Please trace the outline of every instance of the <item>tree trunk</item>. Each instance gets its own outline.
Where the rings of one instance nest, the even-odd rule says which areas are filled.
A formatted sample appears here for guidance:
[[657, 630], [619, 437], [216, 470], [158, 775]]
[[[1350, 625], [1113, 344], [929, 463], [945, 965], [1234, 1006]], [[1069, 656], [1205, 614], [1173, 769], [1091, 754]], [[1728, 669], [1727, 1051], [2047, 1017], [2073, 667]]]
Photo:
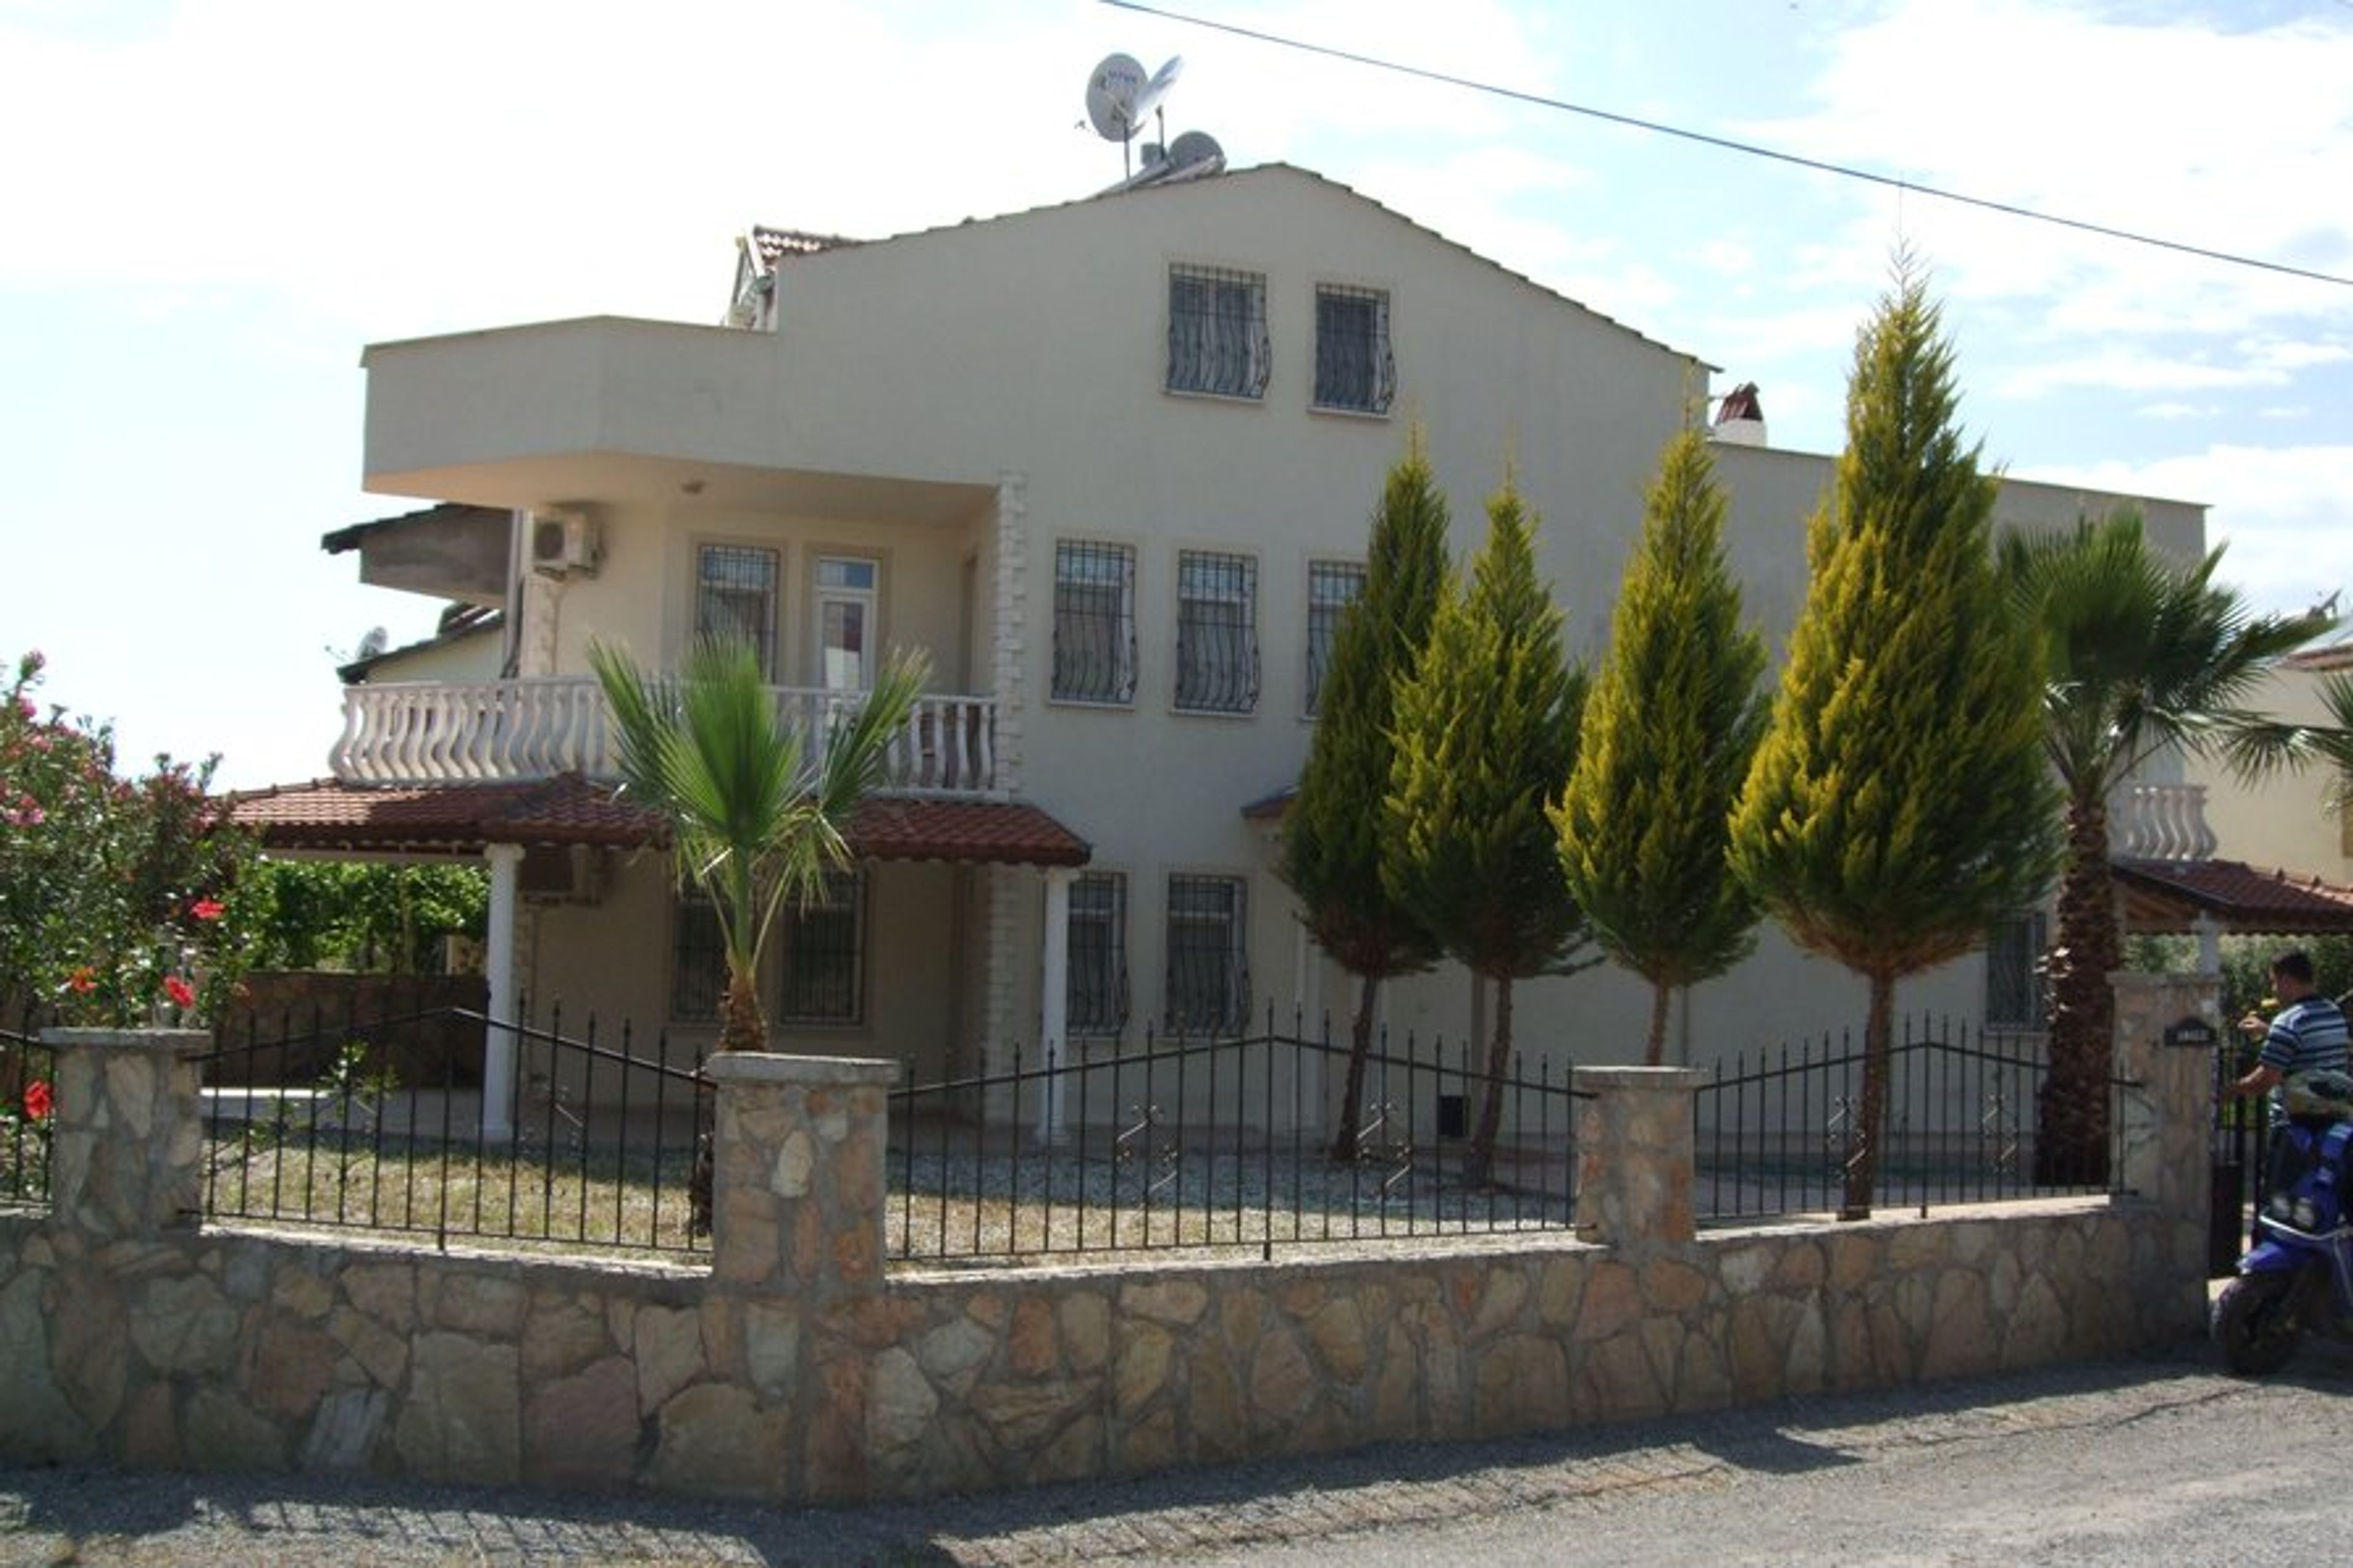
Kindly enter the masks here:
[[1492, 1179], [1494, 1150], [1500, 1128], [1504, 1069], [1510, 1056], [1513, 1016], [1513, 981], [1508, 975], [1496, 977], [1496, 1024], [1486, 1064], [1484, 1098], [1465, 1172], [1466, 1184], [1474, 1187], [1486, 1186]]
[[1872, 1213], [1885, 1129], [1892, 1048], [1894, 977], [1876, 973], [1869, 976], [1869, 1004], [1861, 1103], [1855, 1108], [1844, 1165], [1844, 1194], [1839, 1217], [1841, 1221], [1867, 1219]]
[[1654, 1068], [1663, 1065], [1663, 1051], [1672, 988], [1666, 981], [1654, 982], [1651, 1011], [1644, 1054], [1644, 1065]]
[[1336, 1163], [1353, 1163], [1360, 1156], [1357, 1145], [1361, 1131], [1361, 1102], [1366, 1068], [1372, 1042], [1374, 1016], [1380, 977], [1368, 973], [1362, 976], [1359, 997], [1353, 1024], [1350, 1052], [1333, 1142], [1330, 1146], [1330, 1159]]
[[2100, 1185], [2107, 1180], [2108, 1091], [2114, 1028], [2114, 997], [2110, 977], [2121, 962], [2105, 801], [2095, 796], [2069, 802], [2068, 847], [2058, 905], [2058, 928], [2049, 963], [2049, 1068], [2040, 1099], [2034, 1174], [2040, 1185]]
[[767, 1046], [767, 1029], [764, 1010], [759, 1000], [756, 973], [731, 965], [722, 1027], [713, 1049], [719, 1051], [760, 1051]]

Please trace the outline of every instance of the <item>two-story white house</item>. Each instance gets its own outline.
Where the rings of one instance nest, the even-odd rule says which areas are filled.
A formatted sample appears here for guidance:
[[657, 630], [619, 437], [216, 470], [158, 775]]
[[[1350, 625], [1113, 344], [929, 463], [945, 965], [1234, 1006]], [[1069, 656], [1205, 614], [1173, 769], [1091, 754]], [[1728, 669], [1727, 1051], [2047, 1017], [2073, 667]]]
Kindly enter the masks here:
[[[923, 1077], [1043, 1038], [1092, 1050], [1345, 1008], [1354, 993], [1304, 938], [1275, 876], [1266, 802], [1295, 779], [1314, 731], [1319, 667], [1337, 614], [1359, 587], [1370, 510], [1415, 425], [1452, 502], [1458, 554], [1484, 537], [1483, 502], [1507, 471], [1542, 517], [1541, 552], [1577, 655], [1598, 653], [1660, 449], [1704, 398], [1709, 368], [1310, 172], [1274, 164], [866, 243], [763, 231], [729, 326], [600, 318], [509, 327], [369, 347], [364, 483], [422, 508], [330, 536], [375, 582], [502, 610], [501, 627], [447, 652], [473, 667], [352, 686], [331, 780], [250, 797], [240, 809], [282, 847], [486, 856], [493, 868], [492, 1005], [522, 994], [691, 1037], [714, 1033], [721, 966], [710, 914], [681, 897], [642, 816], [612, 798], [610, 756], [585, 650], [596, 637], [668, 661], [705, 631], [749, 636], [789, 706], [860, 688], [891, 646], [925, 649], [935, 682], [895, 757], [892, 785], [850, 827], [860, 863], [778, 941], [766, 1001], [786, 1049], [907, 1059]], [[1784, 639], [1805, 591], [1804, 525], [1830, 477], [1826, 457], [1721, 443], [1733, 563], [1770, 638]], [[1756, 957], [1690, 1000], [1676, 1049], [1701, 1061], [1859, 1019], [1861, 984], [1767, 932]], [[1525, 989], [1519, 1034], [1531, 1048], [1621, 1061], [1640, 1049], [1647, 992], [1604, 968]], [[1446, 967], [1388, 989], [1389, 1027], [1460, 1039], [1481, 1022], [1472, 979]], [[1981, 954], [1904, 987], [1900, 1005], [1976, 1019], [1989, 1012], [1989, 962]], [[2010, 481], [2002, 521], [2053, 528], [2116, 499]], [[2201, 508], [2142, 500], [2155, 539], [2186, 554], [2203, 547]], [[2024, 1005], [2018, 976], [1992, 975], [1995, 1014]]]

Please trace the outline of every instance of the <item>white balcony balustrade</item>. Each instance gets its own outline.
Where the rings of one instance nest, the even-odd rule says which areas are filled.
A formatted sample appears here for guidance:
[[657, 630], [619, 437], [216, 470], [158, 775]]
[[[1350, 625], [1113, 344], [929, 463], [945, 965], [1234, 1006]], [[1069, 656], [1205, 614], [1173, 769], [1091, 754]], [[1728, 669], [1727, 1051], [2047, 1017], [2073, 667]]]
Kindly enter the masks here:
[[[404, 785], [533, 780], [574, 771], [597, 780], [618, 778], [610, 721], [598, 684], [589, 677], [559, 677], [467, 683], [415, 682], [354, 686], [345, 691], [343, 731], [330, 755], [334, 777], [347, 783]], [[888, 751], [881, 789], [888, 794], [984, 798], [997, 795], [994, 701], [982, 696], [925, 695], [919, 700]], [[783, 722], [822, 736], [856, 709], [857, 696], [828, 689], [772, 688]]]
[[2211, 859], [2218, 847], [2218, 839], [2203, 816], [2207, 787], [2198, 784], [2137, 784], [2118, 793], [2111, 810], [2110, 853], [2115, 858], [2183, 861]]

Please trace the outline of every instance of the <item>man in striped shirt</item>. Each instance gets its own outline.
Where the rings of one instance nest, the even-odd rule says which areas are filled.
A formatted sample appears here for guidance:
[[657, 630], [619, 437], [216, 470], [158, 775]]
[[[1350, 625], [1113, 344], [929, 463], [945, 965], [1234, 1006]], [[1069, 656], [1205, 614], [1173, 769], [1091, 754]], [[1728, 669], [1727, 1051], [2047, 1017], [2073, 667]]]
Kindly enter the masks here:
[[2242, 1097], [2271, 1091], [2275, 1113], [2282, 1110], [2282, 1085], [2290, 1078], [2325, 1069], [2343, 1073], [2353, 1069], [2346, 1016], [2335, 1002], [2316, 990], [2314, 970], [2308, 954], [2293, 949], [2275, 957], [2270, 968], [2271, 986], [2283, 1005], [2268, 1025], [2257, 1065], [2234, 1083], [2232, 1092]]

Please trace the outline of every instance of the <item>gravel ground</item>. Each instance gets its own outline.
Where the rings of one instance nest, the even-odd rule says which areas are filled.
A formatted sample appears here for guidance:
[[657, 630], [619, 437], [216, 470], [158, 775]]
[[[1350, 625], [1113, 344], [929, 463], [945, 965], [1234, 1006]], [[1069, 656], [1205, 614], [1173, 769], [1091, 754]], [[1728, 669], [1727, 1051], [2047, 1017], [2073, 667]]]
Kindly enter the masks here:
[[[131, 1474], [98, 1468], [0, 1468], [0, 1564], [258, 1563], [363, 1568], [377, 1565], [697, 1563], [775, 1564], [933, 1563], [1012, 1565], [1234, 1556], [1359, 1532], [1493, 1519], [1529, 1508], [1592, 1513], [1683, 1494], [1695, 1500], [1727, 1487], [1796, 1488], [1791, 1444], [1834, 1445], [1843, 1465], [1884, 1462], [1936, 1444], [1986, 1441], [2024, 1432], [2097, 1431], [2250, 1387], [2219, 1376], [2204, 1344], [2188, 1341], [2167, 1355], [1878, 1394], [1812, 1401], [1599, 1430], [1482, 1444], [1388, 1446], [1323, 1459], [1208, 1468], [1127, 1482], [1071, 1486], [856, 1510], [774, 1509], [632, 1494], [596, 1496], [426, 1487], [357, 1479]], [[1803, 1507], [1801, 1492], [1761, 1491], [1759, 1507]]]

